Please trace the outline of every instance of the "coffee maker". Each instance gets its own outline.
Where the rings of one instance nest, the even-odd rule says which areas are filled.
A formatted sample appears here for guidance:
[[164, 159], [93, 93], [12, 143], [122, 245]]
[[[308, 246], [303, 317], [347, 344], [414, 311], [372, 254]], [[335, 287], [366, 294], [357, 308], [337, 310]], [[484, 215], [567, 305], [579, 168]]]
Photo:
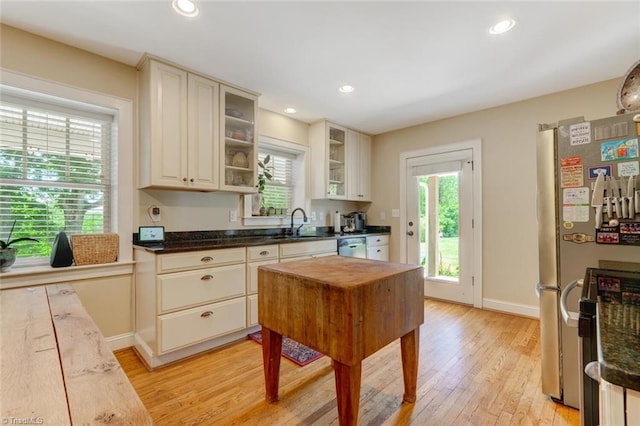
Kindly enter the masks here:
[[366, 228], [366, 212], [352, 212], [352, 213], [345, 215], [346, 222], [353, 227], [353, 232], [364, 232]]

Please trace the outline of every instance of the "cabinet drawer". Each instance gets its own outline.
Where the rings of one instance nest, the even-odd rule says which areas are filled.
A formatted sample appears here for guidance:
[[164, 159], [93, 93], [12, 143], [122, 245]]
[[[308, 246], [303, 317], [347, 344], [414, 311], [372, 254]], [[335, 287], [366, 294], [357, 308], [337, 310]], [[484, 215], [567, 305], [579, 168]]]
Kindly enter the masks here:
[[258, 284], [257, 286], [258, 278], [258, 267], [264, 265], [273, 264], [279, 262], [276, 260], [267, 260], [267, 261], [247, 263], [247, 294], [257, 293], [258, 289]]
[[245, 264], [239, 264], [214, 268], [200, 269], [196, 271], [182, 272], [158, 276], [159, 313], [171, 311], [179, 308], [203, 304], [245, 295]]
[[298, 243], [282, 244], [280, 246], [280, 256], [281, 258], [305, 256], [326, 253], [337, 252], [337, 240], [333, 239], [326, 240], [303, 242]]
[[191, 269], [232, 264], [245, 262], [245, 247], [227, 249], [211, 250], [158, 255], [157, 269], [157, 273], [173, 272]]
[[246, 297], [241, 297], [236, 299], [203, 306], [183, 311], [163, 315], [158, 317], [159, 343], [159, 352], [163, 353], [236, 331], [244, 329], [246, 324]]
[[387, 261], [389, 260], [389, 248], [386, 244], [385, 246], [381, 246], [367, 247], [367, 259]]
[[370, 236], [366, 237], [366, 243], [367, 247], [373, 247], [377, 246], [388, 245], [389, 243], [389, 236], [387, 235], [378, 235], [376, 236]]
[[265, 260], [278, 259], [278, 245], [276, 244], [274, 245], [257, 246], [251, 247], [247, 247], [247, 261], [249, 262]]

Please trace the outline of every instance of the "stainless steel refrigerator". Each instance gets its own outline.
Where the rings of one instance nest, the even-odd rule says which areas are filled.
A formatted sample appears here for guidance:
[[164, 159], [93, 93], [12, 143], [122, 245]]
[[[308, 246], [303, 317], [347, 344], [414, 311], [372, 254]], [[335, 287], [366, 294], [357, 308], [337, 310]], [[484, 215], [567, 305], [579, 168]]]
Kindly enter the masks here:
[[[583, 278], [587, 267], [614, 267], [622, 262], [640, 262], [640, 187], [638, 157], [638, 143], [639, 123], [634, 122], [634, 113], [589, 121], [581, 117], [562, 121], [556, 124], [540, 125], [537, 143], [537, 168], [538, 182], [537, 195], [539, 250], [539, 281], [536, 287], [540, 303], [540, 335], [542, 372], [542, 391], [555, 400], [579, 409], [582, 400], [580, 388], [583, 377], [577, 328], [566, 326], [560, 311], [561, 292], [575, 280]], [[574, 312], [570, 319], [577, 317], [580, 291], [572, 291], [566, 298], [568, 312]]]

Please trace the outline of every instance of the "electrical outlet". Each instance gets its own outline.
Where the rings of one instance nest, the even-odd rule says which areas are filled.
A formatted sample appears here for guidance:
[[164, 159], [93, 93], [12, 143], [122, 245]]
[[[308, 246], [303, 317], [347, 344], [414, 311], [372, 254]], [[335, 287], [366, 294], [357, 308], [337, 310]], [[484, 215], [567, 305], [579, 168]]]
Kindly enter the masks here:
[[317, 212], [313, 211], [311, 213], [311, 220], [314, 221], [316, 220], [317, 216], [316, 217], [316, 213]]
[[392, 209], [392, 217], [396, 218], [400, 217], [400, 210], [398, 209]]
[[229, 212], [229, 221], [232, 222], [237, 222], [237, 210], [235, 209], [231, 209]]
[[154, 205], [149, 207], [149, 213], [150, 217], [153, 222], [158, 222], [161, 220], [160, 209], [159, 207]]
[[381, 221], [385, 221], [386, 219], [386, 215], [385, 211], [381, 211], [380, 214], [380, 219]]

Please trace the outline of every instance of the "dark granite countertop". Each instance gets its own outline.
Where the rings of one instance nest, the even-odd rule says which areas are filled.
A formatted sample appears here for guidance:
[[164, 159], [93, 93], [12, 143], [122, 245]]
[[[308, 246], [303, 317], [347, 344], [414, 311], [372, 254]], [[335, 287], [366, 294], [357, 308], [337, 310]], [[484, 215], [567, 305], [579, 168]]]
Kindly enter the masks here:
[[138, 233], [133, 234], [133, 242], [134, 246], [159, 254], [215, 249], [263, 245], [272, 244], [293, 243], [297, 242], [344, 238], [348, 237], [390, 234], [390, 227], [368, 226], [364, 232], [335, 234], [332, 227], [302, 227], [301, 235], [293, 236], [287, 233], [288, 229], [282, 228], [277, 228], [242, 230], [204, 231], [174, 232], [166, 232], [166, 241], [161, 245], [150, 247], [138, 245]]
[[635, 390], [640, 392], [640, 306], [631, 303], [607, 302], [599, 299], [597, 308], [600, 370], [602, 379], [614, 384]]

